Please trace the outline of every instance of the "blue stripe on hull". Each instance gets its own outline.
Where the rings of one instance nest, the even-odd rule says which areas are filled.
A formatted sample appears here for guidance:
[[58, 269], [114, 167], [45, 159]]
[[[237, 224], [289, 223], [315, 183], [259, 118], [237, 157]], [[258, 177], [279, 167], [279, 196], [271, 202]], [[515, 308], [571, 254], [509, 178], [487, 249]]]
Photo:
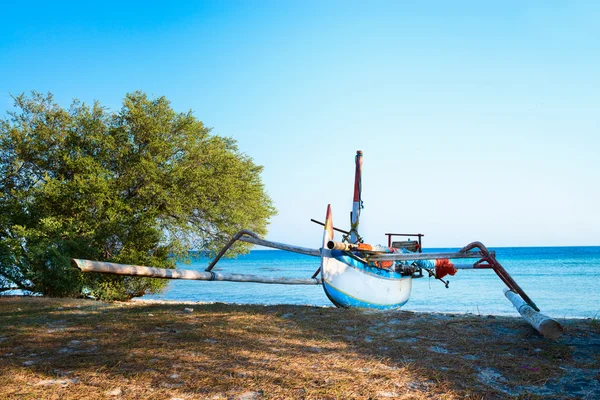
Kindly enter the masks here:
[[370, 303], [353, 297], [343, 292], [338, 290], [325, 282], [323, 282], [323, 288], [327, 296], [337, 307], [346, 308], [360, 308], [385, 309], [394, 309], [402, 307], [403, 305], [407, 303], [408, 299], [406, 301], [399, 303], [387, 305]]

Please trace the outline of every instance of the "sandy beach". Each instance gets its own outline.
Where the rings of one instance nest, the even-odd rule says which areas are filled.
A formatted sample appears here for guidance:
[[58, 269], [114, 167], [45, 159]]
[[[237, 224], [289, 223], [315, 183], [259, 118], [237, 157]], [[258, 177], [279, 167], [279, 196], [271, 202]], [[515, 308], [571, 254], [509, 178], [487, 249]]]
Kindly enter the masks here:
[[299, 306], [273, 306], [156, 302], [102, 303], [88, 300], [0, 297], [0, 398], [89, 399], [111, 398], [144, 399], [361, 399], [398, 398], [431, 399], [574, 398], [600, 398], [600, 320], [560, 320], [566, 333], [555, 342], [544, 339], [520, 318], [453, 314], [415, 313], [402, 311], [380, 312]]

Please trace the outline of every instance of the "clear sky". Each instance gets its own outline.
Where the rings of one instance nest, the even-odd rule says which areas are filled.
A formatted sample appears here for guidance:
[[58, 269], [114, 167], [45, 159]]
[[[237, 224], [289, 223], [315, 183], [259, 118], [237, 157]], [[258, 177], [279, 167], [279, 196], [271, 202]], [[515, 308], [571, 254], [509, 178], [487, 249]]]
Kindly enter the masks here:
[[74, 97], [118, 109], [125, 93], [136, 90], [167, 97], [178, 111], [190, 110], [217, 134], [237, 138], [240, 148], [264, 167], [263, 180], [280, 213], [272, 219], [268, 239], [314, 247], [320, 244], [322, 230], [309, 219], [323, 220], [327, 204], [331, 202], [335, 226], [349, 228], [355, 150], [364, 150], [362, 234], [369, 243], [385, 243], [384, 232], [422, 232], [426, 247], [461, 246], [476, 239], [491, 247], [504, 246], [600, 245], [600, 2], [558, 1], [232, 1], [213, 1], [4, 2], [0, 18], [0, 114], [11, 108], [11, 95], [34, 90], [52, 93], [66, 107]]

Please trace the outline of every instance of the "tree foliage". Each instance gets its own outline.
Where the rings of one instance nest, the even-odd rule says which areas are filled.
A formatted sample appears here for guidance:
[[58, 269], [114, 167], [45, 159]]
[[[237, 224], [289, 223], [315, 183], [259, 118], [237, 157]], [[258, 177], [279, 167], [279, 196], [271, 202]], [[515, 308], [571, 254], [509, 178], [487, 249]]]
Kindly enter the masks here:
[[[259, 177], [262, 169], [238, 149], [235, 140], [214, 135], [190, 112], [177, 114], [164, 97], [152, 98], [141, 92], [127, 94], [119, 111], [111, 112], [97, 102], [90, 106], [75, 100], [68, 109], [60, 107], [50, 94], [44, 95], [34, 92], [30, 96], [22, 95], [14, 98], [16, 110], [0, 121], [0, 289], [15, 288], [51, 296], [78, 296], [86, 292], [103, 299], [125, 299], [161, 290], [165, 282], [154, 279], [80, 273], [69, 265], [71, 257], [172, 268], [177, 257], [186, 257], [188, 250], [214, 251], [240, 229], [250, 229], [260, 234], [266, 233], [267, 219], [276, 213]], [[241, 243], [233, 251], [248, 250]]]

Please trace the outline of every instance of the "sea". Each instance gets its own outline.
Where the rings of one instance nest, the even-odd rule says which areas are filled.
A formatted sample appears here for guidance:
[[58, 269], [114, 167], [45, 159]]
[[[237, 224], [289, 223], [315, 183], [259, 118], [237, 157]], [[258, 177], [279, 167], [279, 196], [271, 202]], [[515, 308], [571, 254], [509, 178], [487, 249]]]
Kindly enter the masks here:
[[[496, 251], [496, 258], [544, 313], [555, 318], [600, 318], [600, 246], [594, 247], [519, 247], [489, 248]], [[455, 276], [447, 276], [450, 282], [448, 289], [437, 279], [425, 277], [414, 279], [411, 298], [402, 309], [419, 312], [436, 312], [484, 315], [519, 315], [502, 291], [505, 286], [492, 270], [459, 270]], [[206, 281], [171, 280], [162, 294], [148, 295], [142, 299], [166, 300], [192, 302], [216, 302], [265, 305], [286, 304], [326, 307], [333, 307], [319, 285], [291, 285]], [[219, 272], [302, 278], [310, 278], [320, 265], [320, 258], [277, 250], [253, 250], [248, 254], [232, 258], [223, 258], [213, 270]], [[178, 263], [177, 268], [204, 271], [211, 259], [199, 257], [192, 259], [191, 263]], [[423, 252], [458, 251], [453, 248], [430, 248]]]

